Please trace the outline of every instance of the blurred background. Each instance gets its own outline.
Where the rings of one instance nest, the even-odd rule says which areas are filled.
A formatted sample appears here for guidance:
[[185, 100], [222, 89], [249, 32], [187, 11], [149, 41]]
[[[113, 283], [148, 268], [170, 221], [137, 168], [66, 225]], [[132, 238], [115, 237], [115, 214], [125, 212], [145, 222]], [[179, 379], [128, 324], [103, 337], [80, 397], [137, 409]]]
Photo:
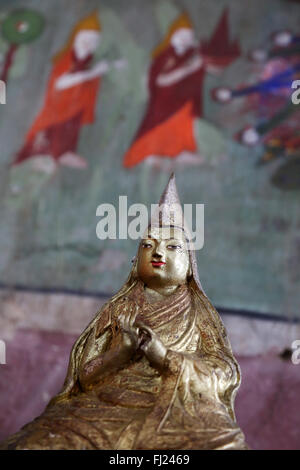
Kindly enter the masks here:
[[300, 2], [289, 0], [253, 0], [246, 4], [237, 0], [129, 0], [50, 0], [0, 0], [0, 78], [6, 85], [5, 105], [2, 85], [0, 100], [0, 338], [6, 344], [5, 364], [0, 364], [0, 441], [42, 412], [49, 400], [62, 386], [72, 344], [101, 306], [125, 282], [138, 242], [124, 239], [100, 240], [96, 237], [97, 207], [106, 202], [117, 208], [120, 194], [128, 196], [128, 205], [157, 203], [171, 172], [175, 170], [178, 190], [182, 203], [205, 203], [205, 238], [203, 250], [198, 251], [199, 276], [207, 294], [220, 313], [242, 370], [242, 385], [236, 399], [237, 419], [253, 449], [300, 449], [300, 416], [298, 409], [300, 386], [300, 365], [295, 364], [295, 341], [300, 339], [300, 233], [300, 96], [293, 82], [300, 78]]

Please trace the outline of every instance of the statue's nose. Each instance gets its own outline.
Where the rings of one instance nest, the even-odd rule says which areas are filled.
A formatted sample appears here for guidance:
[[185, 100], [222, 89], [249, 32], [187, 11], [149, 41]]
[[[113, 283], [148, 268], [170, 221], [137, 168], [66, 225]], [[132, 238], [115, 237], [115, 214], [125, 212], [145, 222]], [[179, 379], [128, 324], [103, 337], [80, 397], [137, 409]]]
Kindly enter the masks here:
[[155, 248], [154, 252], [153, 253], [153, 257], [160, 258], [162, 258], [163, 254], [163, 252], [160, 245], [157, 245]]

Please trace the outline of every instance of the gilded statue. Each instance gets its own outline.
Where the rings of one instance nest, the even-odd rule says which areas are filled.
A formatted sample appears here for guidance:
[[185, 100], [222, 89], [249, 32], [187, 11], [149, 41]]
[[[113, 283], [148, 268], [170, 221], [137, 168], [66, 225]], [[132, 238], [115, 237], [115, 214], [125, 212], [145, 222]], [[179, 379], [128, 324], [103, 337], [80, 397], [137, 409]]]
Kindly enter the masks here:
[[[240, 383], [240, 368], [234, 356], [224, 327], [219, 315], [203, 291], [198, 275], [195, 252], [187, 242], [189, 235], [184, 225], [177, 225], [166, 219], [163, 210], [157, 222], [151, 225], [142, 238], [128, 278], [122, 288], [100, 310], [75, 343], [71, 352], [68, 370], [62, 391], [52, 399], [41, 416], [25, 426], [1, 445], [1, 449], [102, 449], [133, 450], [154, 449], [158, 450], [193, 449], [247, 449], [244, 436], [236, 421], [234, 410], [234, 399]], [[172, 175], [159, 203], [159, 207], [167, 207], [174, 203], [180, 205], [174, 175]]]

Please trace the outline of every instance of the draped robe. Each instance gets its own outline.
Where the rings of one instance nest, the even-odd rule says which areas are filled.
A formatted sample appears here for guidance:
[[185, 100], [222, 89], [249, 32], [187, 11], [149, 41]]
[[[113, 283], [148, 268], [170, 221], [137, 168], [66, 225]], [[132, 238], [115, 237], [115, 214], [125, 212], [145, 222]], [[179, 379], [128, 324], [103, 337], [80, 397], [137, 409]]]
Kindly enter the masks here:
[[[5, 442], [0, 448], [12, 449], [247, 449], [243, 434], [236, 422], [233, 409], [233, 399], [240, 380], [239, 368], [232, 354], [223, 325], [207, 298], [193, 282], [179, 287], [172, 295], [160, 301], [149, 303], [146, 298], [142, 282], [137, 280], [128, 288], [122, 290], [105, 305], [76, 342], [71, 353], [68, 373], [62, 392], [51, 401], [43, 414]], [[128, 364], [117, 371], [100, 376], [95, 384], [83, 387], [80, 382], [80, 371], [84, 364], [98, 355], [116, 347], [120, 342], [119, 315], [132, 303], [139, 306], [138, 320], [149, 326], [160, 338], [168, 349], [163, 369], [159, 370], [153, 367], [142, 352], [137, 351]]]
[[[151, 155], [166, 158], [175, 158], [182, 152], [188, 152], [195, 153], [197, 149], [196, 139], [194, 133], [194, 119], [203, 117], [203, 90], [206, 74], [213, 69], [221, 70], [230, 65], [240, 54], [239, 46], [237, 41], [231, 42], [229, 36], [228, 11], [225, 9], [216, 28], [209, 41], [202, 41], [199, 45], [190, 47], [183, 55], [179, 55], [170, 43], [165, 50], [154, 56], [149, 72], [148, 86], [149, 98], [145, 115], [129, 149], [124, 156], [123, 165], [128, 168], [136, 165]], [[179, 78], [164, 86], [159, 83], [159, 76], [168, 75], [178, 72], [183, 69], [188, 69], [192, 61], [198, 58], [201, 64]]]
[[[69, 74], [86, 71], [90, 68], [91, 63], [93, 56], [91, 55], [83, 60], [78, 60], [73, 49], [64, 53], [60, 59], [54, 63], [53, 68], [48, 83], [43, 107], [33, 123], [26, 136], [25, 143], [16, 156], [13, 163], [14, 165], [19, 164], [28, 159], [37, 155], [44, 154], [49, 154], [57, 161], [65, 152], [76, 152], [81, 126], [94, 122], [95, 108], [99, 89], [101, 81], [100, 77], [88, 80], [61, 90], [56, 88], [56, 84], [58, 79], [65, 74]], [[44, 136], [41, 142], [37, 142], [36, 137], [42, 132]]]

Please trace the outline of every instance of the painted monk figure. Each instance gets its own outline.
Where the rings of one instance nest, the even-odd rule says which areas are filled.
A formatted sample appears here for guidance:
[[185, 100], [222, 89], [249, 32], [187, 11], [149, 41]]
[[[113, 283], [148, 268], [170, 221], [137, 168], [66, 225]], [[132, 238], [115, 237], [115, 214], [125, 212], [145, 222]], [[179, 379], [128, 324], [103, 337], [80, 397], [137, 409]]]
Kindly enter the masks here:
[[[91, 65], [94, 54], [99, 45], [101, 38], [101, 27], [97, 14], [93, 13], [79, 21], [73, 30], [66, 44], [53, 60], [53, 67], [48, 83], [43, 107], [27, 134], [24, 146], [16, 155], [13, 165], [19, 164], [30, 158], [35, 157], [35, 166], [45, 169], [49, 168], [49, 158], [50, 160], [50, 171], [57, 163], [68, 166], [80, 168], [86, 167], [87, 163], [85, 159], [76, 153], [77, 146], [81, 127], [94, 122], [95, 114], [95, 108], [102, 75], [109, 71], [110, 66], [106, 61], [102, 60], [95, 65]], [[116, 61], [113, 65], [117, 67], [122, 66], [122, 61]]]
[[210, 41], [197, 43], [193, 27], [187, 14], [183, 14], [171, 25], [165, 38], [153, 52], [153, 59], [149, 74], [149, 102], [144, 118], [131, 146], [125, 155], [123, 165], [128, 168], [137, 165], [145, 159], [149, 162], [157, 162], [163, 158], [176, 158], [176, 162], [182, 162], [188, 164], [196, 164], [203, 163], [202, 158], [197, 153], [197, 146], [194, 131], [194, 119], [203, 117], [203, 89], [206, 72], [215, 72], [223, 69], [239, 56], [240, 52], [237, 42], [230, 43], [228, 29], [228, 12], [225, 10]]
[[195, 253], [188, 243], [189, 235], [185, 227], [169, 208], [175, 206], [181, 210], [173, 175], [160, 201], [160, 214], [152, 221], [141, 242], [130, 275], [121, 290], [104, 305], [73, 346], [67, 375], [62, 392], [51, 400], [44, 413], [7, 440], [0, 448], [11, 449], [247, 449], [244, 437], [235, 419], [234, 408], [234, 398], [240, 382], [240, 369], [234, 357], [221, 319], [203, 291], [198, 277]]

